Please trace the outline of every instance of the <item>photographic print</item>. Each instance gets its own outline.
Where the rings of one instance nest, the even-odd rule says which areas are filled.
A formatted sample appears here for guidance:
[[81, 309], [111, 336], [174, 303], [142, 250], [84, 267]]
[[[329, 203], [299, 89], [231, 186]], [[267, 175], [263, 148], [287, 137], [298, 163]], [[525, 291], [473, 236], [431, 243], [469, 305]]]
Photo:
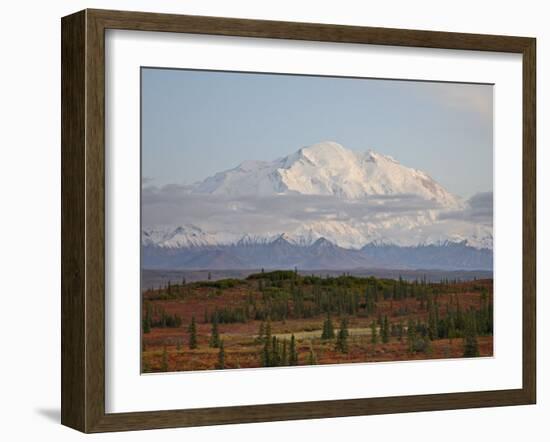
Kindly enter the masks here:
[[380, 362], [493, 356], [493, 85], [481, 84], [155, 68], [141, 68], [141, 349], [143, 373]]

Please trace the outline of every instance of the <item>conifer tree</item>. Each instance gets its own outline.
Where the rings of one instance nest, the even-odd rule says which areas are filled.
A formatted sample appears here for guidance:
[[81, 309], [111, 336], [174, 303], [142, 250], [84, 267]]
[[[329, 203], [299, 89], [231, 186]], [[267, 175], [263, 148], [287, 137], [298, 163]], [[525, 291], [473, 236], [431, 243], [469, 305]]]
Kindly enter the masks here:
[[372, 344], [376, 344], [377, 342], [377, 331], [376, 322], [373, 320], [370, 327], [371, 329], [371, 342]]
[[143, 333], [146, 334], [150, 333], [151, 328], [150, 326], [150, 322], [147, 317], [142, 320], [142, 323]]
[[280, 365], [283, 366], [287, 366], [289, 363], [288, 359], [287, 344], [287, 340], [285, 339], [283, 339], [282, 346], [281, 357], [281, 361]]
[[330, 313], [327, 313], [327, 319], [324, 321], [322, 334], [321, 337], [322, 340], [326, 340], [333, 339], [335, 336], [334, 328], [330, 317]]
[[437, 325], [437, 321], [436, 306], [431, 296], [428, 300], [428, 332], [430, 340], [434, 340], [438, 338]]
[[276, 367], [280, 365], [280, 357], [279, 346], [278, 341], [276, 336], [273, 336], [271, 342], [271, 362], [270, 366], [274, 366]]
[[190, 335], [189, 340], [189, 348], [192, 349], [196, 349], [198, 345], [197, 340], [197, 330], [195, 318], [193, 315], [192, 318], [188, 331]]
[[218, 348], [220, 344], [220, 340], [218, 328], [218, 324], [217, 315], [215, 315], [212, 324], [211, 336], [210, 339], [209, 344], [211, 348]]
[[290, 341], [289, 356], [289, 365], [294, 366], [298, 365], [298, 355], [296, 347], [296, 342], [294, 334], [292, 334], [291, 337]]
[[342, 319], [338, 333], [336, 346], [337, 350], [343, 353], [347, 353], [348, 351], [348, 341], [347, 341], [349, 334], [347, 320], [345, 317], [344, 319]]
[[150, 333], [150, 332], [152, 325], [152, 311], [151, 304], [147, 302], [145, 317], [143, 320], [143, 333], [145, 334]]
[[388, 343], [389, 341], [389, 323], [387, 315], [385, 315], [383, 320], [382, 333], [381, 331], [382, 338], [382, 342], [384, 343]]
[[478, 357], [479, 353], [477, 337], [477, 333], [475, 319], [475, 312], [471, 312], [466, 319], [464, 335], [464, 357]]
[[272, 352], [272, 347], [273, 345], [271, 331], [271, 324], [269, 319], [264, 330], [263, 339], [264, 345], [262, 351], [261, 358], [261, 362], [262, 366], [266, 367], [270, 367], [273, 363]]
[[490, 312], [489, 302], [488, 297], [488, 291], [486, 287], [483, 287], [481, 291], [480, 304], [480, 309], [478, 317], [478, 333], [483, 334], [492, 334], [492, 320]]
[[264, 343], [264, 344], [261, 355], [261, 364], [263, 367], [267, 367], [271, 366], [271, 358], [270, 345], [271, 345], [270, 341], [266, 339]]
[[366, 287], [365, 302], [365, 313], [368, 315], [374, 313], [375, 307], [375, 296], [374, 294], [375, 288], [371, 286], [370, 282]]
[[479, 352], [477, 338], [474, 334], [467, 334], [464, 339], [464, 352], [463, 356], [466, 357], [477, 357], [479, 356]]

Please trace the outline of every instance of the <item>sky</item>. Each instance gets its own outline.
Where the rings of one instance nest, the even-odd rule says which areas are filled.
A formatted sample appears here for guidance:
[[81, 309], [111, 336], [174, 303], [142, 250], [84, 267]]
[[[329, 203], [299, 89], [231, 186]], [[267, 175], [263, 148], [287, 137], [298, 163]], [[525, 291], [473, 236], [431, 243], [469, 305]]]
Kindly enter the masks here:
[[285, 156], [303, 147], [323, 141], [335, 141], [349, 149], [360, 151], [371, 149], [394, 158], [404, 165], [425, 171], [449, 191], [465, 198], [493, 190], [493, 86], [486, 85], [264, 74], [142, 68], [142, 177], [147, 184], [160, 187], [170, 184], [190, 184], [237, 165], [246, 160], [271, 160]]

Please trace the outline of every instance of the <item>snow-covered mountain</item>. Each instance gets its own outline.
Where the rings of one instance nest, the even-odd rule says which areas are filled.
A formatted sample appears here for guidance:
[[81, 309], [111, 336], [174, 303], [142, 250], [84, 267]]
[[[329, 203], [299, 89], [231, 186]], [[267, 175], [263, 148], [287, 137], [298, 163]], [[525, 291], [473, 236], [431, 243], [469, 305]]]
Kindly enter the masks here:
[[406, 242], [399, 240], [393, 241], [380, 235], [367, 235], [358, 230], [348, 226], [344, 223], [328, 223], [311, 226], [303, 226], [290, 233], [283, 232], [275, 233], [267, 232], [262, 235], [241, 234], [222, 232], [207, 232], [194, 225], [184, 225], [176, 227], [165, 226], [165, 227], [146, 228], [142, 229], [142, 246], [151, 246], [171, 249], [186, 248], [196, 248], [226, 245], [251, 246], [269, 244], [281, 238], [293, 245], [307, 247], [322, 239], [330, 242], [340, 247], [352, 250], [358, 250], [367, 245], [409, 247], [418, 245], [423, 246], [432, 245], [436, 246], [447, 245], [451, 243], [462, 243], [470, 247], [481, 249], [492, 249], [493, 245], [492, 233], [479, 227], [464, 231], [462, 234], [438, 235], [438, 234], [416, 237], [412, 235], [412, 240]]
[[450, 193], [424, 172], [404, 166], [389, 156], [382, 155], [371, 150], [367, 152], [357, 152], [347, 149], [335, 142], [323, 142], [311, 146], [302, 148], [296, 152], [283, 158], [271, 162], [257, 161], [245, 161], [235, 168], [218, 173], [200, 182], [191, 185], [189, 189], [190, 193], [236, 196], [253, 195], [262, 196], [296, 194], [307, 195], [328, 195], [355, 200], [371, 196], [414, 195], [448, 208], [458, 208], [463, 206], [463, 201], [458, 197]]
[[[466, 201], [450, 192], [424, 172], [404, 166], [392, 158], [372, 151], [362, 152], [351, 151], [334, 142], [324, 142], [303, 148], [288, 156], [272, 161], [247, 161], [232, 169], [221, 172], [194, 184], [168, 188], [160, 200], [169, 199], [170, 211], [179, 205], [181, 214], [172, 225], [146, 227], [142, 231], [144, 265], [158, 268], [247, 268], [251, 266], [297, 266], [301, 268], [414, 267], [436, 268], [438, 264], [446, 268], [490, 268], [492, 264], [493, 232], [492, 225], [492, 194], [488, 193]], [[153, 197], [163, 189], [151, 189]], [[478, 208], [483, 201], [491, 207]]]
[[186, 224], [175, 227], [167, 226], [147, 228], [142, 229], [142, 246], [152, 246], [168, 248], [186, 248], [201, 247], [232, 244], [240, 240], [241, 236], [223, 232], [208, 233], [197, 226], [189, 224]]
[[[192, 245], [176, 246], [169, 242], [162, 242], [157, 245], [151, 243], [143, 244], [142, 255], [144, 268], [153, 269], [232, 270], [258, 268], [275, 269], [286, 268], [291, 269], [297, 267], [302, 270], [314, 270], [327, 269], [338, 270], [367, 268], [465, 270], [492, 270], [492, 250], [484, 248], [480, 249], [470, 246], [465, 242], [453, 242], [447, 241], [436, 244], [422, 244], [414, 246], [400, 246], [378, 242], [372, 242], [359, 249], [343, 248], [322, 237], [312, 242], [303, 238], [293, 238], [285, 233], [271, 237], [255, 238], [245, 236], [238, 241], [229, 244], [196, 242]], [[145, 239], [151, 237], [144, 234]], [[196, 230], [190, 227], [189, 231]]]

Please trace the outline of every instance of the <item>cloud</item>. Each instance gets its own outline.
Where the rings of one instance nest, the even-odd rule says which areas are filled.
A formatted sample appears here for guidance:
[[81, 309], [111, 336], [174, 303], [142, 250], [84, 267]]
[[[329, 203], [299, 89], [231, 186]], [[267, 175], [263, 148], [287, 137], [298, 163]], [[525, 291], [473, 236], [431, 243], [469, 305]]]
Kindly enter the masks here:
[[193, 224], [208, 232], [241, 235], [261, 235], [287, 233], [291, 234], [313, 232], [330, 240], [358, 244], [364, 244], [375, 239], [388, 240], [397, 244], [408, 245], [448, 240], [461, 241], [469, 237], [481, 245], [492, 247], [493, 192], [479, 193], [471, 197], [461, 210], [444, 209], [432, 202], [413, 195], [375, 196], [360, 200], [346, 200], [332, 196], [305, 195], [295, 194], [264, 197], [252, 196], [230, 197], [224, 195], [192, 194], [188, 186], [169, 185], [163, 187], [147, 186], [142, 191], [142, 223], [144, 227], [176, 226]]
[[416, 216], [439, 208], [436, 203], [408, 194], [372, 197], [361, 200], [346, 200], [331, 196], [305, 195], [296, 194], [265, 197], [252, 196], [230, 197], [224, 196], [191, 194], [187, 186], [169, 185], [161, 188], [147, 187], [143, 189], [142, 198], [143, 225], [147, 226], [160, 225], [197, 224], [213, 230], [233, 231], [237, 230], [249, 233], [259, 233], [267, 231], [285, 231], [302, 225], [326, 220], [346, 222], [360, 222], [365, 223], [390, 217]]
[[473, 195], [467, 202], [466, 209], [459, 211], [453, 211], [441, 212], [438, 217], [441, 220], [459, 220], [482, 224], [488, 226], [492, 226], [493, 222], [493, 192], [484, 192]]

